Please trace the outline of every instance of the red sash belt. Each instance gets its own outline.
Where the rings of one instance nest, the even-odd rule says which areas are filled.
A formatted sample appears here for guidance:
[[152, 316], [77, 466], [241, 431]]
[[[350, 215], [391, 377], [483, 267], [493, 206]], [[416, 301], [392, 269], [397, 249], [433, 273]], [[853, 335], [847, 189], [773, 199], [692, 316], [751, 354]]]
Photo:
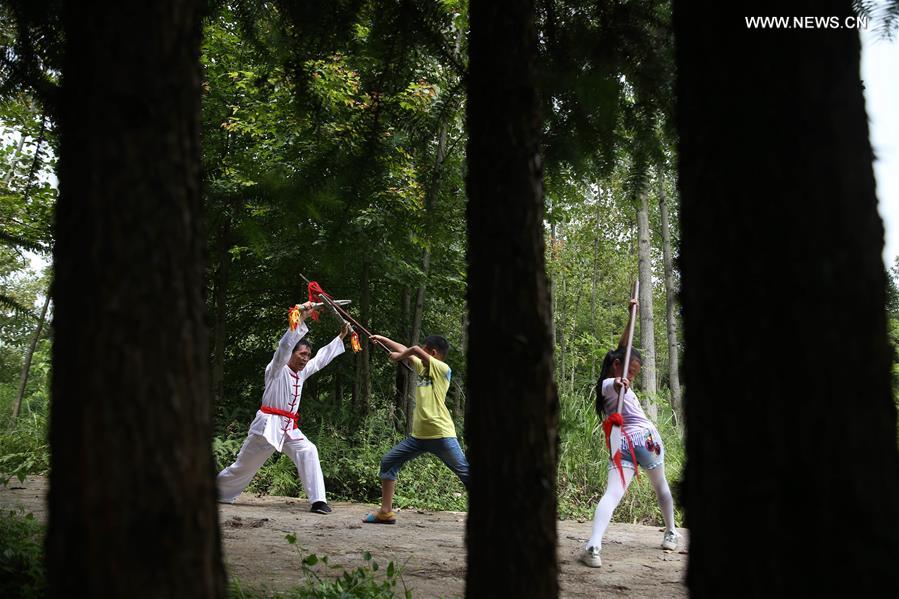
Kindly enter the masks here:
[[293, 428], [298, 430], [299, 418], [299, 413], [295, 414], [290, 412], [267, 406], [261, 406], [260, 409], [263, 413], [274, 415], [278, 415], [293, 420], [294, 424]]

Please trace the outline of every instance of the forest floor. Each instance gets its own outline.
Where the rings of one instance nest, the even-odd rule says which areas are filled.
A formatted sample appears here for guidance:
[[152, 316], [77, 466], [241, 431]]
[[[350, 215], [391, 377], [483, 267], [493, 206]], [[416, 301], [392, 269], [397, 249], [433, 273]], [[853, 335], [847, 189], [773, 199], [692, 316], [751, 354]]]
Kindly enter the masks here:
[[[465, 512], [398, 511], [396, 525], [363, 525], [361, 519], [377, 506], [342, 502], [331, 503], [334, 511], [328, 515], [310, 514], [306, 500], [288, 497], [241, 494], [233, 505], [220, 504], [220, 517], [225, 558], [230, 578], [238, 578], [244, 590], [275, 592], [287, 590], [301, 583], [301, 560], [310, 553], [328, 557], [330, 563], [352, 569], [365, 564], [363, 553], [369, 552], [382, 569], [392, 560], [402, 567], [402, 584], [413, 590], [414, 598], [464, 596], [465, 560]], [[687, 565], [688, 531], [679, 528], [682, 538], [678, 551], [668, 552], [659, 548], [663, 533], [659, 527], [613, 523], [605, 535], [602, 568], [591, 569], [579, 564], [577, 557], [591, 531], [591, 523], [571, 520], [558, 522], [561, 597], [570, 598], [617, 596], [636, 598], [688, 597], [684, 581]], [[21, 507], [45, 522], [47, 478], [30, 476], [22, 483], [15, 479], [0, 488], [0, 507], [7, 509]], [[296, 545], [292, 546], [285, 540], [288, 534], [296, 535]]]

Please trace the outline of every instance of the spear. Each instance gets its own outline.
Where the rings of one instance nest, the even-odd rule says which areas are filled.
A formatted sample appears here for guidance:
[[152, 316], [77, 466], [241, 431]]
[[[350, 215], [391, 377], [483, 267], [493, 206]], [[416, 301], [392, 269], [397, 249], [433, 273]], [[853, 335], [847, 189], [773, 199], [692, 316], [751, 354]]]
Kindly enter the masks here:
[[[623, 469], [621, 465], [621, 426], [623, 422], [620, 415], [623, 401], [626, 391], [623, 384], [619, 391], [616, 413], [609, 416], [609, 420], [611, 427], [607, 437], [609, 444], [610, 454], [613, 462], [617, 467], [622, 478], [622, 483], [624, 486], [624, 480]], [[623, 365], [622, 378], [626, 378], [629, 368], [632, 346], [637, 306], [634, 302], [630, 307], [630, 313], [629, 326], [626, 349]], [[633, 295], [633, 300], [637, 300], [639, 291], [639, 278], [635, 283]]]
[[[339, 320], [349, 324], [357, 329], [367, 336], [371, 341], [383, 349], [389, 354], [393, 351], [381, 342], [377, 340], [372, 339], [373, 334], [353, 317], [340, 305], [334, 302], [327, 293], [323, 291], [317, 295], [332, 310]], [[305, 277], [301, 272], [300, 277], [309, 285], [311, 285], [311, 281]], [[403, 361], [401, 364], [412, 373], [412, 368]]]

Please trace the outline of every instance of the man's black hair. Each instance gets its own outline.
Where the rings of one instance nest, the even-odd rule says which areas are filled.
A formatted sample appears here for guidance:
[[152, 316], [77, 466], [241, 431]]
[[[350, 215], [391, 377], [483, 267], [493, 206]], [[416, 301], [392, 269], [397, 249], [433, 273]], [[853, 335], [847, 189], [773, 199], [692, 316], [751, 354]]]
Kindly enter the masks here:
[[436, 349], [440, 354], [440, 355], [445, 357], [448, 353], [450, 347], [448, 342], [444, 337], [437, 335], [431, 335], [424, 340], [423, 345], [428, 348]]
[[299, 350], [300, 346], [305, 346], [309, 348], [310, 352], [314, 351], [310, 343], [305, 339], [300, 339], [296, 344], [293, 349], [292, 352], [293, 353], [297, 352]]

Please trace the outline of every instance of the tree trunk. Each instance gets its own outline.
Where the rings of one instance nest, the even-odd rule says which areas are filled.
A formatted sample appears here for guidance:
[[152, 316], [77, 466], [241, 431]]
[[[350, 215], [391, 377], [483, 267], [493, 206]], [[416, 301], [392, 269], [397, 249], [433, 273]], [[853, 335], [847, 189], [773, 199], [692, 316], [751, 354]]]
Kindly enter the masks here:
[[657, 421], [657, 408], [655, 397], [657, 391], [653, 307], [652, 268], [651, 261], [651, 235], [648, 218], [648, 199], [645, 190], [640, 192], [640, 207], [637, 214], [638, 232], [638, 274], [640, 282], [639, 304], [640, 332], [640, 340], [643, 363], [641, 371], [641, 387], [644, 392], [642, 399], [649, 416], [653, 421]]
[[[470, 312], [469, 345], [467, 368], [471, 418], [467, 426], [471, 465], [470, 506], [467, 524], [467, 597], [510, 597], [555, 598], [559, 592], [556, 544], [556, 498], [558, 397], [553, 379], [551, 316], [544, 254], [541, 131], [533, 68], [537, 47], [533, 2], [496, 3], [479, 0], [471, 3], [470, 64], [467, 111], [468, 121], [468, 305], [478, 307]], [[495, 351], [499, 342], [504, 351]]]
[[24, 360], [20, 376], [20, 382], [16, 397], [13, 404], [12, 415], [13, 423], [18, 417], [25, 393], [31, 365], [35, 349], [40, 337], [46, 317], [50, 300], [50, 294], [48, 290], [42, 309], [35, 332], [33, 336]]
[[[409, 379], [411, 375], [410, 371], [401, 364], [397, 364], [395, 375], [395, 392], [394, 407], [395, 413], [391, 415], [393, 421], [397, 432], [407, 432], [406, 423], [407, 405], [409, 401]], [[401, 321], [405, 327], [410, 321], [411, 305], [411, 289], [407, 286], [403, 288], [402, 305], [402, 316]], [[411, 326], [403, 331], [405, 339], [411, 337]]]
[[[438, 142], [436, 152], [434, 170], [432, 174], [431, 181], [425, 197], [425, 206], [426, 220], [430, 223], [430, 218], [438, 194], [446, 150], [447, 124], [441, 124], [438, 134]], [[414, 345], [419, 343], [424, 310], [424, 302], [430, 263], [431, 250], [427, 248], [422, 253], [422, 279], [417, 291], [410, 335], [408, 345]], [[411, 419], [414, 397], [414, 389], [417, 382], [416, 374], [407, 372], [405, 376], [405, 402], [406, 422], [405, 431], [407, 435], [411, 433], [412, 424]]]
[[[551, 337], [554, 344], [558, 343], [556, 323], [556, 315], [559, 311], [558, 308], [559, 300], [558, 295], [555, 291], [555, 284], [551, 277], [548, 281], [548, 290], [551, 300], [551, 319], [550, 323], [551, 329]], [[556, 225], [550, 214], [550, 262], [554, 265], [557, 260], [557, 248]], [[547, 199], [547, 203], [549, 204], [550, 212], [552, 211], [552, 205], [551, 200]]]
[[49, 515], [45, 545], [49, 597], [69, 597], [75, 589], [86, 597], [224, 597], [227, 589], [221, 557], [212, 440], [208, 339], [204, 298], [204, 234], [201, 224], [199, 128], [201, 15], [199, 3], [162, 0], [137, 4], [112, 2], [66, 5], [59, 176], [60, 192], [55, 221], [54, 327]]
[[[596, 300], [599, 272], [598, 266], [599, 262], [600, 216], [600, 210], [601, 188], [597, 188], [597, 192], [595, 198], [596, 203], [593, 250], [592, 275], [591, 278], [591, 298], [590, 303], [591, 323], [590, 327], [591, 334], [596, 334]], [[596, 369], [596, 356], [591, 354], [591, 381], [595, 381], [598, 376]]]
[[[458, 379], [454, 378], [454, 391], [453, 414], [455, 420], [467, 421], [466, 407], [465, 402], [465, 393], [462, 384], [458, 382]], [[461, 325], [461, 344], [459, 350], [458, 355], [464, 358], [467, 354], [468, 334], [468, 313], [466, 309], [462, 314]]]
[[229, 280], [231, 257], [230, 253], [231, 219], [225, 216], [220, 233], [217, 256], [218, 263], [213, 273], [213, 300], [214, 304], [213, 331], [212, 391], [213, 395], [213, 406], [219, 405], [224, 396], [224, 358], [226, 334], [225, 325], [226, 321], [227, 291]]
[[671, 393], [671, 406], [676, 417], [679, 421], [682, 415], [680, 380], [679, 375], [679, 353], [677, 341], [677, 326], [675, 313], [676, 295], [673, 272], [673, 262], [671, 252], [668, 206], [664, 185], [664, 175], [663, 170], [660, 166], [657, 170], [659, 187], [659, 202], [661, 221], [661, 231], [663, 247], [663, 256], [665, 279], [667, 339], [669, 362], [669, 385]]
[[[357, 410], [357, 414], [364, 417], [369, 414], [371, 399], [371, 384], [370, 351], [371, 343], [362, 343], [362, 350], [357, 356], [359, 388]], [[370, 330], [370, 265], [368, 260], [363, 260], [362, 265], [361, 293], [360, 302], [360, 322], [366, 329]]]
[[[886, 279], [882, 258], [883, 228], [878, 212], [866, 113], [859, 73], [860, 41], [855, 28], [767, 29], [748, 27], [742, 15], [776, 15], [778, 10], [744, 3], [740, 12], [719, 10], [719, 4], [674, 0], [681, 217], [681, 298], [684, 318], [687, 451], [684, 498], [691, 535], [688, 583], [691, 597], [754, 596], [896, 596], [899, 592], [899, 456], [896, 449], [896, 410], [891, 393], [892, 356], [885, 317]], [[791, 4], [790, 15], [832, 15], [842, 23], [852, 14], [851, 1], [806, 2]], [[838, 563], [820, 554], [831, 552], [838, 543]]]
[[[561, 299], [557, 301], [558, 312], [553, 311], [552, 316], [555, 322], [555, 326], [560, 356], [558, 374], [557, 378], [564, 383], [566, 372], [567, 338], [566, 324], [567, 314], [567, 280], [563, 274], [560, 274], [561, 284]], [[563, 390], [565, 385], [562, 385]]]

